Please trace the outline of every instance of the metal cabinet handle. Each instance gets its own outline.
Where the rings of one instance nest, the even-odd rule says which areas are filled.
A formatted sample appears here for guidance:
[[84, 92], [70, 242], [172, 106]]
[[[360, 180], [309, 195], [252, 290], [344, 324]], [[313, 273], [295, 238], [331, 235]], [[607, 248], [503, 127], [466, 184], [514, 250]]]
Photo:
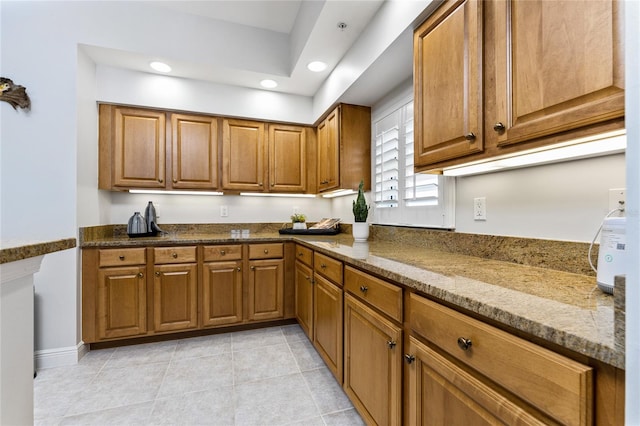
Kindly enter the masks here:
[[368, 291], [368, 287], [364, 285], [362, 285], [361, 287], [360, 285], [360, 290], [362, 293], [366, 293]]
[[173, 254], [172, 252], [172, 256], [175, 260], [178, 256], [178, 254], [174, 252]]
[[259, 186], [263, 186], [263, 182], [259, 182]]
[[319, 266], [323, 269], [326, 269], [327, 265], [323, 263]]
[[461, 350], [466, 351], [470, 349], [472, 345], [472, 340], [464, 337], [460, 337], [457, 339], [457, 343]]
[[330, 182], [328, 180], [324, 180], [319, 183], [321, 184], [327, 184]]
[[161, 178], [159, 178], [158, 181], [159, 183], [163, 183], [163, 179]]
[[274, 182], [271, 182], [271, 186], [274, 187], [275, 186]]
[[177, 179], [173, 179], [173, 183], [178, 183], [178, 180]]
[[139, 272], [138, 275], [139, 278], [143, 278], [144, 276], [145, 275], [141, 272]]
[[155, 274], [156, 276], [160, 276], [161, 275], [159, 271], [156, 271]]
[[255, 270], [255, 266], [251, 266], [250, 268], [251, 270]]
[[268, 249], [264, 249], [264, 254], [268, 254], [269, 253]]
[[468, 132], [464, 137], [467, 141], [472, 141], [476, 139], [476, 135], [472, 132]]
[[311, 277], [309, 276], [305, 276], [305, 279], [310, 282], [312, 282], [311, 279]]
[[298, 255], [300, 257], [304, 256], [304, 253], [303, 252], [299, 252]]
[[392, 349], [396, 346], [396, 342], [392, 340], [388, 341], [387, 340], [387, 344], [390, 349]]
[[502, 133], [506, 130], [506, 126], [501, 122], [494, 123], [493, 130], [498, 133]]
[[226, 254], [225, 250], [220, 250], [220, 255], [224, 256]]
[[122, 262], [125, 258], [125, 256], [124, 255], [120, 255], [119, 258]]
[[415, 356], [410, 354], [405, 354], [404, 357], [406, 362], [409, 364], [413, 363], [415, 360]]
[[239, 265], [237, 268], [238, 273], [239, 272], [241, 271], [241, 267]]

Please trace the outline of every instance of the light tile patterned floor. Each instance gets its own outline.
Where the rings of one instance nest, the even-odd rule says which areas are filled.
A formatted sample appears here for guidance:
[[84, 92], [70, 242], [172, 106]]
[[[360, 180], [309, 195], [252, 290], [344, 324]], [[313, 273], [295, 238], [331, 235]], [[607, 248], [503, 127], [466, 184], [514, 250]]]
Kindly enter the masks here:
[[147, 344], [92, 351], [75, 366], [39, 370], [34, 387], [34, 416], [36, 425], [64, 425], [71, 424], [92, 425], [218, 425], [229, 426], [252, 425], [360, 425], [364, 424], [346, 396], [298, 325], [290, 325]]

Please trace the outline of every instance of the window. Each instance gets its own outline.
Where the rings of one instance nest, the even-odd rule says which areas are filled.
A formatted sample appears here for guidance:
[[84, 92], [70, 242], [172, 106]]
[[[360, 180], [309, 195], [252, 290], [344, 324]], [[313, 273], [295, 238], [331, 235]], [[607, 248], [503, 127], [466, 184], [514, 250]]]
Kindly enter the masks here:
[[373, 196], [374, 200], [373, 223], [445, 228], [453, 228], [454, 183], [452, 179], [441, 176], [414, 172], [413, 101], [405, 97], [402, 101], [378, 114], [375, 113], [372, 121], [374, 177]]

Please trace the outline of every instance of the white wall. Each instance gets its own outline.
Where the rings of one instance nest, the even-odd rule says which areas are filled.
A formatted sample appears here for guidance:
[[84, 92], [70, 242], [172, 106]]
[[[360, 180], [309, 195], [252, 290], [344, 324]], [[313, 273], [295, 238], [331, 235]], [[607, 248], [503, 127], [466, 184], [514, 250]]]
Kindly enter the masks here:
[[[473, 176], [456, 178], [456, 231], [469, 233], [527, 237], [571, 241], [590, 242], [608, 211], [609, 189], [625, 188], [625, 154], [613, 155]], [[473, 221], [473, 199], [477, 197], [486, 197], [487, 221]]]

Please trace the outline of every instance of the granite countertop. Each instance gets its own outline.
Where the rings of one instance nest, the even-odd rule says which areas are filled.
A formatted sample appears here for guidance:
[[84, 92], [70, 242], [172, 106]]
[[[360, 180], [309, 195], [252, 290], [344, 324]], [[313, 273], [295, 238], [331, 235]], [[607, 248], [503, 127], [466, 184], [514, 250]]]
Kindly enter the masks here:
[[461, 254], [414, 245], [403, 240], [391, 241], [372, 239], [365, 243], [355, 243], [350, 235], [318, 236], [282, 235], [271, 229], [251, 230], [251, 237], [232, 239], [229, 232], [187, 232], [174, 231], [158, 237], [130, 238], [126, 236], [96, 235], [81, 239], [81, 247], [123, 247], [283, 241], [295, 241], [341, 260], [346, 263], [398, 283], [406, 287], [456, 306], [524, 333], [614, 366], [624, 369], [624, 350], [616, 350], [615, 339], [614, 297], [603, 293], [596, 287], [595, 278], [591, 276]]
[[76, 247], [76, 238], [67, 238], [64, 239], [49, 241], [15, 240], [3, 240], [0, 244], [0, 264], [7, 263], [30, 258]]

